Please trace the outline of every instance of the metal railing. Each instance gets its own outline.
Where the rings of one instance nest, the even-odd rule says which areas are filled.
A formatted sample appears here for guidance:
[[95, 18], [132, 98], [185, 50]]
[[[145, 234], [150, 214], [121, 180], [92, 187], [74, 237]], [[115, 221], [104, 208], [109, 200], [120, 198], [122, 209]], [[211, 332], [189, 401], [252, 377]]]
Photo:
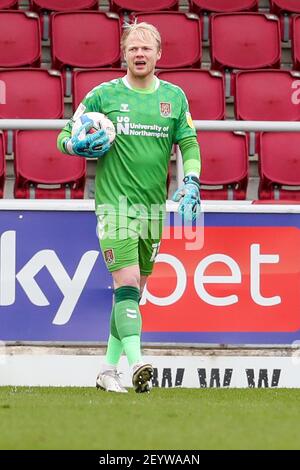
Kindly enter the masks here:
[[[300, 132], [300, 122], [288, 121], [250, 121], [228, 120], [221, 121], [195, 120], [194, 123], [197, 130], [210, 131], [231, 131], [254, 132], [268, 131], [279, 132]], [[62, 129], [69, 119], [0, 119], [0, 129], [6, 130], [27, 129]]]

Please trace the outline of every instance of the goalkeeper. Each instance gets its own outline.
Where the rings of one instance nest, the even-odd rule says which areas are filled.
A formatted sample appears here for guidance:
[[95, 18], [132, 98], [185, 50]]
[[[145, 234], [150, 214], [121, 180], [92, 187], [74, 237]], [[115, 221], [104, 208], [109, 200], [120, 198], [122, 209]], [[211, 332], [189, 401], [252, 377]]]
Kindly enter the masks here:
[[[95, 185], [95, 197], [98, 233], [102, 254], [108, 270], [112, 273], [114, 288], [114, 302], [111, 315], [110, 332], [105, 359], [96, 381], [97, 387], [103, 390], [126, 393], [118, 375], [117, 368], [121, 355], [125, 351], [132, 373], [132, 381], [135, 392], [148, 392], [154, 368], [142, 360], [140, 340], [142, 325], [139, 303], [147, 278], [151, 274], [162, 234], [165, 201], [167, 196], [166, 185], [169, 162], [173, 143], [179, 143], [184, 163], [184, 178], [182, 187], [172, 198], [179, 203], [179, 211], [185, 219], [194, 220], [200, 211], [199, 179], [200, 169], [200, 153], [195, 131], [185, 95], [179, 87], [158, 79], [154, 74], [156, 64], [161, 56], [161, 39], [156, 27], [146, 23], [134, 23], [125, 28], [121, 41], [121, 46], [127, 65], [127, 74], [122, 78], [103, 83], [90, 91], [79, 106], [72, 119], [60, 133], [58, 139], [58, 148], [64, 153], [97, 158]], [[102, 112], [115, 124], [117, 135], [114, 143], [110, 146], [106, 133], [102, 130], [88, 136], [83, 141], [78, 139], [79, 132], [72, 137], [72, 123], [82, 114], [89, 112]]]

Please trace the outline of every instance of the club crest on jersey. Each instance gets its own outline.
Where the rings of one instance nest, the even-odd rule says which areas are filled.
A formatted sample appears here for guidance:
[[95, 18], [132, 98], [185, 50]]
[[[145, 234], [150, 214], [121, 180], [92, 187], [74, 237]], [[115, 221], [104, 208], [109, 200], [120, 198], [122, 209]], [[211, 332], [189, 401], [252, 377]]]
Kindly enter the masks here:
[[114, 250], [112, 249], [106, 249], [108, 250], [104, 250], [104, 256], [106, 264], [109, 265], [113, 264], [115, 261]]
[[161, 116], [166, 117], [170, 117], [171, 115], [171, 103], [165, 102], [160, 102], [160, 112]]

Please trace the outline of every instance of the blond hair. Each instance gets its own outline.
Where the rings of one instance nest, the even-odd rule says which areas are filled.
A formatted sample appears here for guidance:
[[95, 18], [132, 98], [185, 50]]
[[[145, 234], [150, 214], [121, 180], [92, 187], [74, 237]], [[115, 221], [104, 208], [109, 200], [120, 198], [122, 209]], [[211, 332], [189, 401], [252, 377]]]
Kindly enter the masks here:
[[131, 33], [136, 33], [140, 39], [145, 40], [146, 38], [146, 34], [148, 33], [156, 40], [158, 52], [161, 50], [161, 37], [159, 32], [156, 27], [148, 23], [144, 22], [139, 23], [135, 22], [131, 24], [125, 23], [124, 30], [121, 39], [121, 48], [124, 52], [126, 45], [127, 39]]

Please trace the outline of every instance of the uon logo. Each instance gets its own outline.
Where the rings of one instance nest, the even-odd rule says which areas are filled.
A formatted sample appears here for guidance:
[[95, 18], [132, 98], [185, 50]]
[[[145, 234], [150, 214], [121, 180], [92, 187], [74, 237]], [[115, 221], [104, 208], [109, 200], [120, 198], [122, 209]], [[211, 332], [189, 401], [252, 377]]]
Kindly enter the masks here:
[[201, 250], [195, 251], [187, 251], [183, 250], [184, 240], [173, 240], [163, 241], [157, 258], [153, 277], [150, 278], [143, 296], [142, 305], [144, 331], [255, 332], [292, 332], [300, 329], [300, 233], [299, 229], [291, 227], [205, 227], [205, 242]]

